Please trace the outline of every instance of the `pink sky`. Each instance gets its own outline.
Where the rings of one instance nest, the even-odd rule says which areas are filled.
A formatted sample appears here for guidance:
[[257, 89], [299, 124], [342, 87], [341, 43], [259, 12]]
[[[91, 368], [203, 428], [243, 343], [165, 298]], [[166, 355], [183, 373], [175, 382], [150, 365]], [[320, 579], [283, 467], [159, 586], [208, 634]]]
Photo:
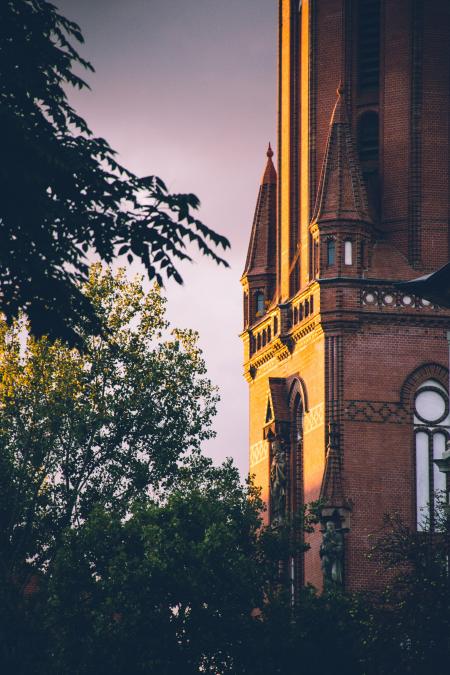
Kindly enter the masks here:
[[172, 282], [167, 287], [169, 318], [175, 326], [198, 329], [210, 377], [220, 387], [221, 401], [215, 424], [217, 438], [204, 449], [218, 461], [232, 455], [244, 476], [248, 470], [248, 419], [247, 384], [242, 376], [242, 346], [238, 336], [242, 328], [242, 313], [240, 280], [268, 141], [275, 145], [276, 109], [276, 0], [73, 0], [55, 0], [62, 13], [80, 24], [86, 41], [81, 53], [93, 63], [97, 73], [87, 75], [92, 92], [73, 93], [71, 100], [96, 134], [105, 138], [119, 153], [119, 161], [141, 175], [158, 174], [173, 192], [187, 191], [196, 193], [202, 201], [200, 216], [204, 222], [231, 240], [232, 250], [227, 256], [232, 268], [224, 271], [194, 252], [196, 264], [182, 267], [185, 284], [181, 289]]

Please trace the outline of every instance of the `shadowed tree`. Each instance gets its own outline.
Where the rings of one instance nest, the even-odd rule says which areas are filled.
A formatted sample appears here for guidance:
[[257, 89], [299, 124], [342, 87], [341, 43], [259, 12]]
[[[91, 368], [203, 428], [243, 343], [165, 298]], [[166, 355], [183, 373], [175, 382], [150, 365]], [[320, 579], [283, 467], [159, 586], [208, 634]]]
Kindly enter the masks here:
[[27, 312], [34, 335], [47, 334], [79, 345], [80, 337], [77, 324], [83, 323], [96, 333], [99, 326], [89, 300], [80, 292], [80, 282], [86, 279], [88, 250], [109, 264], [116, 255], [126, 255], [129, 263], [135, 259], [143, 263], [150, 278], [162, 283], [162, 275], [183, 282], [175, 263], [190, 259], [186, 244], [195, 243], [202, 253], [220, 264], [227, 264], [213, 249], [230, 246], [227, 239], [215, 233], [194, 216], [200, 202], [194, 194], [170, 194], [161, 178], [150, 176], [139, 178], [116, 162], [115, 153], [104, 139], [94, 137], [85, 121], [70, 105], [66, 94], [70, 86], [81, 89], [88, 86], [77, 73], [82, 68], [92, 71], [92, 66], [79, 55], [73, 44], [84, 42], [79, 27], [58, 13], [56, 7], [45, 0], [6, 0], [0, 4], [0, 282], [1, 308], [9, 322], [22, 309]]
[[144, 293], [139, 279], [128, 283], [122, 270], [115, 276], [95, 265], [82, 291], [91, 302], [102, 330], [100, 336], [82, 335], [85, 348], [81, 351], [45, 337], [38, 339], [30, 337], [23, 348], [24, 325], [16, 321], [9, 330], [3, 322], [0, 329], [0, 574], [28, 583], [30, 573], [49, 571], [65, 529], [79, 525], [100, 505], [121, 517], [125, 516], [135, 500], [169, 489], [187, 458], [199, 456], [201, 442], [213, 435], [210, 426], [217, 399], [216, 391], [205, 375], [205, 366], [192, 331], [176, 331], [170, 335], [164, 316], [165, 301], [157, 289]]

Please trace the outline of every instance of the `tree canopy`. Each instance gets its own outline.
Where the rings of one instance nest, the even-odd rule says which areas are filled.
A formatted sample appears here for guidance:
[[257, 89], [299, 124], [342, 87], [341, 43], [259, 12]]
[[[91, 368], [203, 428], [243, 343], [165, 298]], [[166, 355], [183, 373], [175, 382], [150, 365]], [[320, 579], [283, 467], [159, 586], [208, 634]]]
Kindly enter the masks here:
[[67, 92], [72, 87], [83, 88], [88, 85], [77, 73], [82, 68], [92, 72], [92, 67], [77, 51], [76, 44], [84, 42], [79, 26], [58, 13], [56, 7], [45, 0], [6, 0], [0, 4], [0, 141], [2, 152], [0, 171], [0, 285], [1, 307], [9, 322], [23, 309], [28, 314], [32, 331], [37, 336], [45, 334], [80, 344], [79, 324], [83, 323], [96, 333], [99, 327], [89, 299], [80, 292], [80, 282], [86, 279], [88, 267], [86, 255], [90, 251], [108, 264], [118, 255], [141, 261], [150, 278], [162, 283], [164, 276], [182, 282], [176, 263], [191, 259], [186, 246], [189, 242], [196, 244], [202, 253], [220, 264], [228, 264], [216, 252], [216, 247], [228, 248], [229, 242], [202, 223], [195, 215], [200, 203], [194, 194], [171, 194], [161, 179], [155, 176], [138, 177], [118, 163], [115, 152], [103, 138], [94, 137], [87, 123], [70, 105]]
[[44, 337], [39, 339], [29, 335], [25, 350], [21, 346], [27, 321], [16, 321], [10, 329], [4, 323], [0, 328], [0, 557], [3, 569], [20, 578], [31, 560], [33, 570], [46, 568], [52, 559], [64, 530], [86, 520], [94, 508], [101, 505], [123, 518], [136, 500], [165, 489], [175, 480], [184, 462], [199, 454], [201, 442], [213, 435], [210, 426], [217, 398], [216, 391], [205, 375], [205, 367], [193, 332], [177, 330], [171, 335], [164, 317], [165, 301], [156, 287], [145, 294], [139, 278], [129, 283], [122, 270], [115, 275], [95, 264], [82, 291], [92, 304], [101, 330], [99, 337], [81, 333], [85, 346], [82, 352]]
[[83, 351], [45, 337], [28, 335], [26, 318], [0, 326], [0, 626], [0, 667], [6, 672], [157, 673], [233, 672], [242, 665], [259, 620], [252, 614], [279, 588], [279, 561], [292, 547], [288, 534], [262, 528], [262, 503], [254, 487], [240, 483], [239, 473], [230, 461], [216, 468], [201, 452], [201, 443], [212, 435], [210, 426], [218, 395], [209, 381], [194, 332], [169, 328], [164, 316], [165, 301], [157, 286], [145, 293], [140, 277], [128, 282], [123, 270], [115, 274], [95, 264], [82, 290], [91, 303], [101, 330], [96, 337], [82, 332]]

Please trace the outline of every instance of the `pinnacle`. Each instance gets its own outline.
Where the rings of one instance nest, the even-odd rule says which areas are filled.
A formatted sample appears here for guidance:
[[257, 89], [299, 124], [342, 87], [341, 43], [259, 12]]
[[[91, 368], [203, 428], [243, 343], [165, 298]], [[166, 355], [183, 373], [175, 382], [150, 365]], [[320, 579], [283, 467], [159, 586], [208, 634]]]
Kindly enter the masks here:
[[275, 274], [276, 257], [276, 211], [277, 189], [277, 174], [272, 159], [274, 153], [269, 143], [265, 169], [263, 174], [259, 191], [248, 252], [245, 268], [244, 275], [271, 275]]
[[337, 90], [338, 98], [336, 102], [332, 117], [331, 116], [330, 127], [334, 124], [348, 124], [348, 119], [347, 108], [345, 98], [345, 89], [343, 83], [341, 82]]
[[357, 221], [371, 223], [372, 221], [369, 211], [367, 195], [357, 155], [354, 146], [344, 95], [344, 87], [342, 82], [338, 89], [338, 98], [331, 117], [328, 140], [317, 196], [313, 220], [317, 222], [332, 221]]
[[269, 142], [268, 150], [266, 154], [268, 159], [266, 165], [262, 178], [261, 183], [263, 185], [271, 184], [275, 184], [277, 179], [277, 175], [272, 159], [274, 153]]

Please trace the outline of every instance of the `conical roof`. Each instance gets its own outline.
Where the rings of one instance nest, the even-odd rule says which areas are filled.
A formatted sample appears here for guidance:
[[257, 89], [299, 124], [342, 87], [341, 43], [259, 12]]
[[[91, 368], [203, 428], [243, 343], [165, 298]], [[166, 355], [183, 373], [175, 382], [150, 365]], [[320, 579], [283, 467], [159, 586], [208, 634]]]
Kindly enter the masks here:
[[355, 149], [344, 97], [342, 85], [338, 90], [338, 98], [331, 118], [328, 139], [316, 201], [313, 222], [344, 221], [373, 222], [370, 214], [366, 188]]
[[243, 276], [267, 274], [275, 274], [276, 268], [276, 214], [277, 192], [277, 174], [272, 160], [273, 152], [269, 143], [266, 166], [262, 178], [255, 213], [245, 267]]

